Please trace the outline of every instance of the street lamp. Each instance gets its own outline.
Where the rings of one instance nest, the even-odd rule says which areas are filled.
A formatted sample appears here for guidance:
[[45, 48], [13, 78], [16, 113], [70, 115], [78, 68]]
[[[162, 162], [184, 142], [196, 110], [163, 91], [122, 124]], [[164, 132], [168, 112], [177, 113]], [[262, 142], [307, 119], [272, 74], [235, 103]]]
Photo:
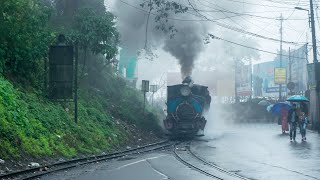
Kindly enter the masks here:
[[294, 7], [294, 9], [307, 11], [309, 12], [309, 10], [299, 7]]

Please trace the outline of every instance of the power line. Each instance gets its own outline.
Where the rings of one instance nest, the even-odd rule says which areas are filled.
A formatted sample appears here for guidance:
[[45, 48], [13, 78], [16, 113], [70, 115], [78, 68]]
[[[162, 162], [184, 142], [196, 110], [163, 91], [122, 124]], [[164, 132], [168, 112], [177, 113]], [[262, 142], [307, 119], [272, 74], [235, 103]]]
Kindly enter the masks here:
[[[270, 34], [275, 35], [274, 33], [270, 32], [263, 28], [262, 28], [259, 26], [250, 21], [249, 21], [244, 18], [240, 17], [241, 18], [245, 21], [259, 28], [259, 29], [264, 31]], [[206, 2], [212, 5], [214, 5], [225, 10], [226, 9], [220, 6], [215, 3], [216, 4], [213, 4], [210, 2], [206, 0], [203, 0]], [[230, 12], [229, 10], [228, 12]]]
[[[166, 17], [166, 19], [178, 21], [189, 21], [202, 22], [200, 21], [205, 22], [210, 20], [202, 19], [186, 19], [174, 18]], [[146, 10], [133, 5], [121, 0], [119, 0], [120, 2], [129, 6], [138, 10], [145, 12], [146, 14], [150, 14], [148, 13], [150, 12]], [[215, 20], [219, 20], [226, 19], [237, 16], [238, 15], [233, 15], [235, 16], [231, 16], [222, 18], [214, 19]], [[158, 15], [154, 13], [150, 13], [152, 15], [156, 16]], [[194, 15], [193, 13], [192, 15]]]
[[[236, 12], [228, 10], [225, 9], [221, 7], [216, 4], [214, 4], [206, 0], [202, 0], [206, 2], [207, 2], [207, 3], [212, 5], [217, 6], [223, 9], [223, 10], [210, 6], [210, 8], [214, 9], [213, 11], [207, 10], [200, 10], [196, 8], [194, 8], [190, 7], [196, 11], [201, 12], [223, 12], [228, 13], [235, 14], [243, 16], [247, 16], [255, 18], [267, 19], [274, 20], [281, 20], [277, 17], [269, 17], [257, 15], [252, 14], [248, 13], [244, 13]], [[287, 18], [283, 20], [295, 20], [293, 21], [300, 20], [308, 20], [305, 18], [301, 18], [289, 19], [293, 13]], [[291, 8], [292, 11], [294, 11], [294, 8]], [[201, 3], [201, 1], [198, 2]]]
[[[204, 22], [209, 21], [213, 22], [218, 26], [231, 30], [237, 32], [253, 36], [264, 39], [272, 41], [280, 42], [280, 40], [278, 39], [268, 37], [258, 34], [247, 31], [244, 30], [230, 25], [219, 22], [216, 20], [222, 20], [220, 19], [210, 19], [202, 14], [200, 12], [196, 11], [199, 15], [201, 17], [205, 19], [196, 19], [198, 20], [190, 19], [185, 19], [171, 18], [167, 17], [167, 19], [179, 21], [200, 21]], [[119, 0], [120, 2], [138, 10], [143, 11], [146, 13], [150, 13], [149, 12], [145, 10], [128, 3], [122, 0]], [[283, 43], [290, 44], [303, 44], [303, 42], [297, 42], [287, 41], [283, 41]], [[152, 15], [158, 16], [156, 14], [152, 13]], [[223, 18], [221, 19], [226, 19], [231, 17], [226, 17], [228, 18]]]
[[[236, 24], [243, 29], [244, 29], [244, 27], [238, 23], [233, 20], [232, 18], [227, 18], [231, 20], [229, 21], [232, 21], [232, 23]], [[190, 0], [188, 0], [189, 4], [191, 5], [194, 10], [195, 8], [194, 7], [190, 2]], [[221, 12], [226, 18], [227, 16], [222, 10]], [[226, 9], [222, 8], [223, 9], [225, 10]], [[207, 1], [206, 0], [206, 2], [207, 2]], [[200, 3], [201, 3], [201, 2], [200, 1]]]
[[[200, 16], [208, 20], [217, 23], [215, 24], [221, 27], [241, 33], [249, 35], [258, 37], [264, 39], [280, 42], [280, 40], [278, 39], [268, 37], [258, 34], [243, 30], [244, 29], [241, 29], [228, 25], [221, 23], [217, 21], [215, 21], [211, 19], [210, 19], [202, 14], [198, 11], [196, 10], [198, 9], [194, 9]], [[283, 43], [292, 44], [299, 44], [298, 42], [282, 41]]]
[[[225, 42], [226, 42], [236, 45], [250, 49], [256, 50], [257, 51], [266, 53], [275, 55], [279, 55], [280, 57], [280, 54], [278, 53], [273, 52], [261, 49], [256, 48], [249, 46], [238, 43], [228, 40], [218, 37], [212, 34], [209, 34], [210, 38], [224, 41]], [[305, 58], [290, 56], [292, 58], [294, 58], [307, 59]], [[289, 57], [289, 55], [283, 55], [281, 56]]]
[[[276, 6], [261, 4], [254, 3], [248, 2], [237, 0], [226, 0], [228, 1], [238, 3], [251, 5], [260, 6], [268, 8], [275, 8], [284, 9], [288, 9], [292, 10], [292, 8], [288, 7], [280, 6]], [[287, 3], [286, 5], [288, 5]]]
[[[279, 4], [288, 5], [296, 5], [296, 3], [294, 3], [291, 1], [282, 1], [268, 0], [263, 0], [265, 1]], [[301, 2], [300, 6], [301, 5], [304, 6], [308, 6], [309, 4], [308, 3], [310, 2], [306, 1], [299, 1], [299, 4]]]
[[[234, 12], [227, 10], [224, 8], [220, 6], [215, 3], [214, 4], [211, 2], [207, 0], [202, 0], [204, 1], [208, 3], [209, 4], [204, 4], [199, 0], [199, 4], [200, 2], [203, 6], [207, 7], [211, 7], [210, 8], [213, 6], [207, 6], [210, 5], [216, 6], [220, 8], [220, 12], [221, 11], [229, 13], [232, 12], [230, 13], [234, 13]], [[275, 35], [274, 33], [270, 32], [263, 28], [259, 25], [257, 25], [251, 21], [249, 21], [246, 19], [240, 16], [238, 16], [242, 19], [248, 23], [249, 23], [268, 33], [274, 35]], [[287, 18], [285, 19], [289, 19], [289, 17], [294, 13], [292, 12], [290, 16]], [[298, 32], [298, 31], [293, 28], [294, 29], [290, 29], [295, 31]], [[233, 21], [235, 23], [239, 25], [239, 24]], [[302, 0], [299, 0], [298, 4], [300, 1]], [[214, 8], [212, 9], [216, 9], [218, 8]], [[278, 19], [280, 18], [276, 18], [274, 19]], [[238, 13], [241, 14], [243, 13]], [[288, 20], [287, 22], [289, 23]], [[225, 14], [224, 12], [223, 14]], [[237, 17], [236, 15], [235, 17]], [[260, 20], [259, 22], [261, 22]], [[224, 10], [221, 10], [222, 9]]]

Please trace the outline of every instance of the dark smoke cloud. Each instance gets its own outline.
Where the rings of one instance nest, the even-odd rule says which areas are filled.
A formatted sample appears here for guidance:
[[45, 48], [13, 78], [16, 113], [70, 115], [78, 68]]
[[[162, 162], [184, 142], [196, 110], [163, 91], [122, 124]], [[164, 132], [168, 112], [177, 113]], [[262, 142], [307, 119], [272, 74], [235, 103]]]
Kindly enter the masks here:
[[181, 67], [182, 78], [192, 74], [192, 72], [194, 65], [194, 61], [198, 58], [199, 54], [203, 51], [204, 47], [202, 32], [201, 26], [196, 26], [186, 25], [188, 26], [181, 27], [176, 36], [172, 39], [166, 39], [165, 42], [164, 46], [164, 50], [168, 52], [178, 59], [179, 63]]
[[[148, 47], [153, 48], [155, 47], [160, 48], [169, 53], [177, 59], [181, 67], [182, 78], [188, 75], [191, 75], [195, 65], [198, 67], [209, 66], [224, 69], [228, 72], [233, 65], [234, 57], [241, 59], [257, 58], [259, 53], [241, 47], [221, 42], [218, 40], [212, 40], [209, 45], [204, 45], [204, 40], [209, 32], [232, 41], [240, 42], [248, 46], [257, 47], [256, 41], [250, 38], [245, 37], [238, 33], [221, 28], [212, 22], [186, 21], [180, 21], [183, 20], [198, 20], [202, 17], [196, 16], [196, 12], [190, 10], [189, 12], [181, 14], [169, 14], [169, 17], [181, 20], [175, 20], [169, 19], [167, 23], [169, 25], [173, 25], [178, 31], [173, 38], [159, 30], [156, 29], [155, 16], [151, 14], [148, 29]], [[133, 53], [144, 48], [146, 29], [147, 13], [125, 4], [119, 0], [115, 0], [114, 8], [116, 11], [114, 12], [118, 18], [118, 28], [121, 34], [121, 40], [123, 47]], [[232, 19], [232, 22], [237, 22], [237, 18], [242, 18], [240, 22], [244, 21], [243, 17], [235, 17], [228, 21], [229, 14], [221, 13], [204, 13], [208, 17], [214, 19], [226, 18], [227, 25]], [[228, 1], [219, 1], [217, 4], [217, 8], [224, 10], [239, 11], [239, 7]], [[140, 7], [142, 0], [122, 0], [136, 7]], [[200, 1], [190, 1], [200, 9], [205, 9], [206, 4]], [[242, 9], [248, 11], [252, 8], [251, 6], [243, 5]], [[177, 0], [178, 3], [182, 3], [189, 6], [187, 0]], [[209, 11], [211, 7], [207, 7]], [[166, 61], [164, 59], [159, 60]]]
[[[207, 32], [206, 26], [195, 21], [187, 21], [168, 20], [168, 26], [173, 25], [178, 32], [171, 39], [170, 34], [166, 34], [160, 30], [156, 30], [155, 16], [151, 15], [149, 23], [148, 44], [149, 47], [161, 47], [177, 59], [181, 67], [182, 78], [190, 74], [191, 76], [194, 65], [194, 61], [198, 58], [200, 53], [204, 50], [204, 46], [203, 39]], [[133, 52], [143, 48], [145, 39], [145, 30], [147, 18], [147, 14], [124, 4], [120, 0], [115, 3], [116, 9], [120, 11], [115, 12], [118, 18], [118, 28], [122, 36], [121, 40], [124, 47]], [[195, 15], [185, 13], [179, 15], [173, 14], [174, 18], [178, 16], [182, 19], [196, 19]], [[130, 4], [138, 7], [142, 0], [126, 0]]]

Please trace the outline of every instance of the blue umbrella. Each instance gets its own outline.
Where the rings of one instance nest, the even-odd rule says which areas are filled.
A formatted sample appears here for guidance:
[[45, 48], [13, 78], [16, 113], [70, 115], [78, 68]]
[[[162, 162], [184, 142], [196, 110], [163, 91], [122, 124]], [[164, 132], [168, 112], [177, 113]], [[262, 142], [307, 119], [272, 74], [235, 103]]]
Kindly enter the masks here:
[[290, 97], [286, 100], [288, 101], [295, 102], [309, 102], [309, 101], [305, 96], [299, 95], [295, 95]]
[[289, 104], [285, 102], [282, 102], [274, 104], [272, 108], [271, 107], [271, 111], [273, 114], [280, 115], [282, 109], [291, 110], [292, 106]]

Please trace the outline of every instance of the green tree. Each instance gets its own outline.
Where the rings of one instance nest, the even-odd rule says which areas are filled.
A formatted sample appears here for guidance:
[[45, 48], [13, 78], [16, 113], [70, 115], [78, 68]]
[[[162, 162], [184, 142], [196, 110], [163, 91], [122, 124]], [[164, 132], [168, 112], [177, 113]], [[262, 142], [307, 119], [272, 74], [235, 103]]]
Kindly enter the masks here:
[[96, 14], [94, 8], [83, 8], [78, 10], [75, 16], [70, 36], [73, 44], [77, 44], [79, 48], [83, 51], [84, 55], [83, 56], [83, 71], [86, 65], [87, 53], [89, 52], [95, 55], [102, 54], [106, 56], [106, 58], [103, 64], [108, 64], [113, 57], [118, 53], [119, 34], [115, 26], [115, 19], [114, 15], [109, 12], [105, 12], [101, 14]]
[[3, 1], [0, 1], [0, 42], [0, 72], [8, 77], [18, 80], [23, 80], [23, 82], [29, 82], [33, 85], [37, 85], [43, 70], [42, 66], [43, 60], [47, 55], [48, 45], [52, 39], [53, 35], [48, 28], [48, 23], [50, 15], [50, 10], [44, 6], [37, 0], [7, 0]]

